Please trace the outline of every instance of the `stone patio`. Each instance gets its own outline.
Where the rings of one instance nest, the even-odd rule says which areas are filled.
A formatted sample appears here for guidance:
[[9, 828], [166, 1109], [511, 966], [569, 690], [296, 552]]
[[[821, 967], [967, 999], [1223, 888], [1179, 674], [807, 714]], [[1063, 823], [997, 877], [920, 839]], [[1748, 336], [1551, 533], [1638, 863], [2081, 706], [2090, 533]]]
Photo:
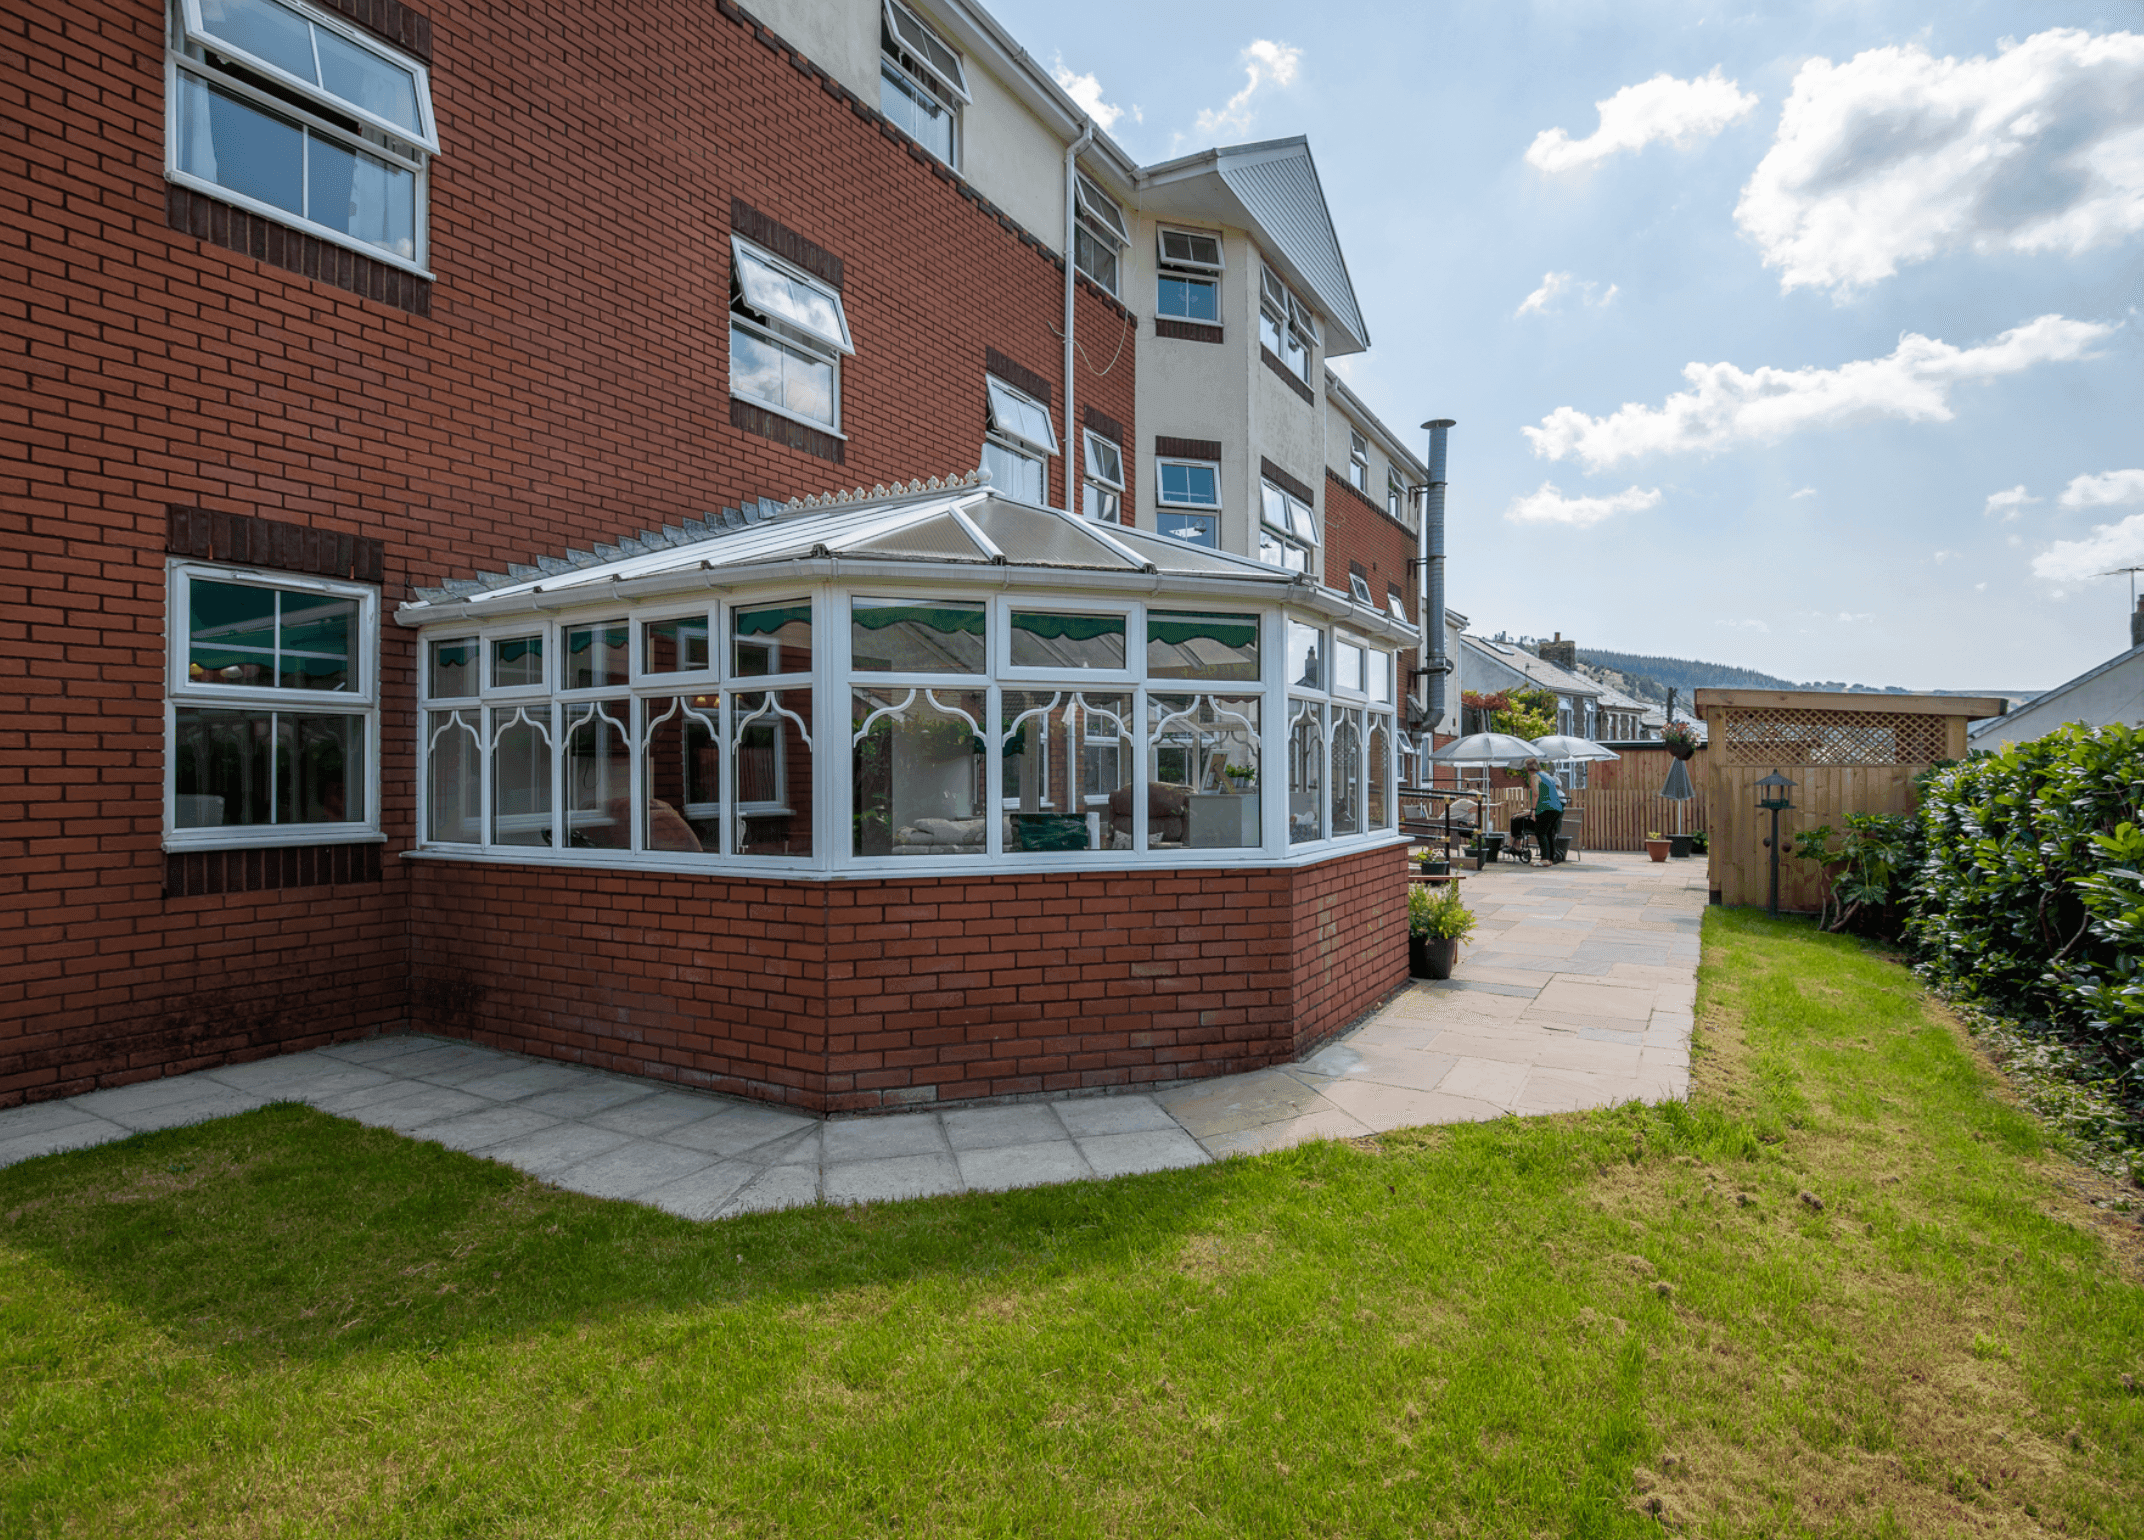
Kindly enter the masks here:
[[1685, 1094], [1706, 871], [1702, 863], [1595, 854], [1550, 870], [1498, 865], [1466, 879], [1464, 891], [1480, 925], [1451, 981], [1414, 985], [1355, 1031], [1297, 1064], [1163, 1090], [824, 1120], [577, 1066], [416, 1035], [386, 1036], [0, 1111], [0, 1165], [289, 1101], [503, 1162], [568, 1190], [649, 1204], [694, 1220], [796, 1206], [1015, 1188], [1196, 1165], [1226, 1154], [1264, 1152], [1316, 1137], [1357, 1138], [1401, 1127], [1678, 1098]]

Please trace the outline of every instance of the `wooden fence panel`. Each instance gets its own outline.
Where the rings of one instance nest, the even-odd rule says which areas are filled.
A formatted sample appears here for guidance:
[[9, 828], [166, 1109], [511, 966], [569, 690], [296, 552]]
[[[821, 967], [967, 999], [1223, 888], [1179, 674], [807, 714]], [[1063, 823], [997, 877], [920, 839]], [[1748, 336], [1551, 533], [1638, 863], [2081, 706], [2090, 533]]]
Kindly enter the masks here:
[[1680, 805], [1657, 795], [1668, 778], [1673, 756], [1664, 749], [1620, 749], [1621, 759], [1588, 765], [1588, 785], [1571, 796], [1572, 806], [1584, 809], [1582, 849], [1627, 852], [1641, 851], [1648, 832], [1691, 833], [1708, 830], [1703, 750], [1687, 766], [1696, 797]]

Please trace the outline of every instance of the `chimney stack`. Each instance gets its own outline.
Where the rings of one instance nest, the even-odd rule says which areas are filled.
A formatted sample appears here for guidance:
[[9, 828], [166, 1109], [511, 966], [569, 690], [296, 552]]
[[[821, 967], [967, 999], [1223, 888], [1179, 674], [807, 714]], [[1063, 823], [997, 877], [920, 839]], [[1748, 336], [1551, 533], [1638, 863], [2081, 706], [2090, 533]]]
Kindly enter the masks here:
[[1577, 645], [1575, 640], [1564, 640], [1558, 631], [1552, 641], [1538, 644], [1538, 655], [1542, 660], [1575, 673]]
[[2130, 618], [2131, 647], [2144, 646], [2144, 597], [2139, 597], [2137, 607]]

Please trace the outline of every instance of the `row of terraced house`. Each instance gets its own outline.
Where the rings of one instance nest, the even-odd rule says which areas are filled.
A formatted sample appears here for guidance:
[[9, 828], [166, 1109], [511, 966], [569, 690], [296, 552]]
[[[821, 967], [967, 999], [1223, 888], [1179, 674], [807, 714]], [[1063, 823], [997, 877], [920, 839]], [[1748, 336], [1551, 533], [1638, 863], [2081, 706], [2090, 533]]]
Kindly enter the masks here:
[[1371, 341], [1308, 143], [1289, 138], [1137, 165], [982, 8], [962, 0], [802, 0], [407, 6], [396, 0], [30, 0], [9, 10], [4, 456], [8, 933], [0, 948], [0, 1106], [390, 1029], [433, 1031], [825, 1112], [1146, 1083], [1276, 1063], [1361, 1016], [1406, 977], [1397, 791], [1435, 730], [1423, 519], [1428, 468], [1328, 367]]

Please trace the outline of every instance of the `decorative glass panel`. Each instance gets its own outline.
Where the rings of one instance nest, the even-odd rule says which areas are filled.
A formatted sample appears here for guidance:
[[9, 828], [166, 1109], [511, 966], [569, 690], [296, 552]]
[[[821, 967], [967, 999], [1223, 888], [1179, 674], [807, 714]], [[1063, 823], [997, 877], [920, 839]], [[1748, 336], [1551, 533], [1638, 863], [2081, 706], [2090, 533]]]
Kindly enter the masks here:
[[1149, 809], [1149, 847], [1248, 848], [1262, 844], [1261, 796], [1259, 790], [1261, 699], [1255, 696], [1153, 694], [1148, 697]]
[[1332, 801], [1329, 829], [1333, 836], [1355, 834], [1361, 831], [1360, 805], [1363, 791], [1364, 767], [1362, 717], [1359, 711], [1334, 709], [1331, 775]]
[[1288, 807], [1290, 844], [1316, 841], [1324, 836], [1325, 745], [1322, 729], [1323, 706], [1315, 702], [1291, 701], [1288, 742], [1289, 770]]
[[853, 854], [860, 856], [980, 856], [988, 850], [983, 732], [987, 695], [979, 690], [873, 687], [852, 691]]
[[712, 667], [708, 621], [705, 614], [647, 622], [642, 627], [644, 672], [651, 673], [704, 672]]
[[1132, 696], [1127, 693], [1007, 690], [1002, 694], [999, 761], [1005, 817], [1005, 853], [1092, 851], [1132, 848], [1132, 808], [1128, 777], [1133, 757]]
[[1373, 712], [1370, 716], [1367, 761], [1367, 827], [1373, 831], [1391, 829], [1396, 822], [1391, 783], [1392, 736], [1391, 718]]
[[1147, 672], [1148, 678], [1222, 682], [1256, 682], [1260, 679], [1258, 616], [1176, 611], [1150, 610], [1147, 617]]
[[757, 677], [781, 674], [810, 674], [812, 667], [811, 605], [807, 599], [784, 604], [754, 607], [732, 611], [733, 671], [736, 677]]
[[740, 693], [731, 697], [737, 827], [733, 847], [736, 854], [751, 856], [808, 857], [812, 854], [813, 784], [812, 702], [810, 689]]
[[567, 846], [571, 847], [625, 849], [631, 846], [630, 704], [624, 699], [574, 704], [564, 707], [563, 760]]
[[493, 639], [491, 643], [491, 686], [495, 689], [542, 687], [546, 682], [543, 654], [544, 636], [540, 634]]
[[852, 600], [852, 667], [859, 672], [978, 674], [985, 673], [986, 611], [982, 603], [969, 601], [914, 602], [905, 600], [856, 598]]
[[1288, 655], [1287, 682], [1292, 686], [1313, 689], [1325, 689], [1322, 634], [1320, 629], [1291, 620], [1288, 624]]
[[552, 764], [549, 705], [535, 705], [492, 709], [489, 719], [492, 747], [492, 845], [547, 846], [552, 844]]
[[1124, 670], [1126, 663], [1126, 621], [1123, 615], [1013, 611], [1010, 624], [1010, 665], [1024, 668]]
[[472, 844], [482, 843], [482, 750], [478, 711], [429, 712], [426, 717], [427, 813], [426, 837], [433, 841]]
[[721, 737], [718, 696], [709, 694], [652, 697], [641, 702], [645, 725], [642, 743], [642, 845], [647, 851], [674, 854], [719, 853], [721, 824]]
[[627, 622], [618, 620], [594, 625], [568, 628], [564, 633], [565, 679], [562, 688], [572, 690], [613, 687], [628, 683]]
[[428, 698], [445, 699], [477, 696], [480, 690], [478, 671], [479, 652], [477, 640], [473, 636], [429, 643]]

